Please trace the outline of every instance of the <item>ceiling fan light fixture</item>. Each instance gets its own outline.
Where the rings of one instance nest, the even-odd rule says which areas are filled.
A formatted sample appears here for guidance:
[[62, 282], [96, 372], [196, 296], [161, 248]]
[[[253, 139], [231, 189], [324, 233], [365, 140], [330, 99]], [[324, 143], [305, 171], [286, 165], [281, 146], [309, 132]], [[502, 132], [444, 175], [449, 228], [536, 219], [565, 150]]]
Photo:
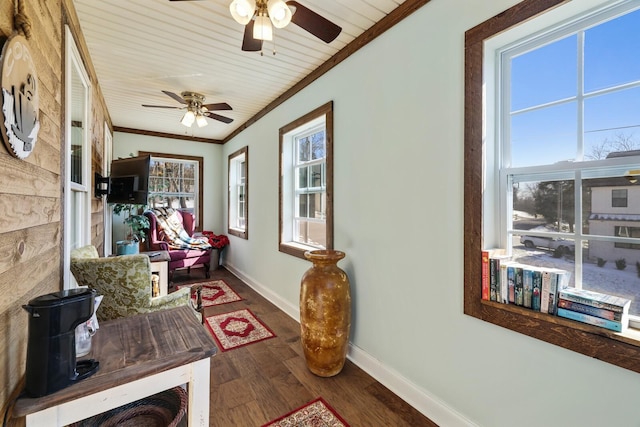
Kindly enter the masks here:
[[291, 21], [292, 17], [292, 13], [290, 9], [287, 5], [283, 0], [268, 0], [267, 7], [269, 17], [274, 27], [279, 28], [283, 28], [288, 25]]
[[188, 110], [185, 114], [181, 120], [181, 124], [187, 127], [191, 127], [195, 120], [195, 114], [190, 110]]
[[253, 31], [253, 38], [261, 40], [268, 40], [269, 41], [273, 39], [273, 31], [270, 19], [262, 13], [257, 15], [255, 19]]
[[196, 122], [199, 128], [209, 125], [204, 115], [200, 114], [199, 113], [196, 117]]
[[248, 24], [251, 20], [255, 12], [256, 8], [256, 4], [255, 0], [233, 0], [229, 6], [230, 12], [235, 21], [242, 25]]

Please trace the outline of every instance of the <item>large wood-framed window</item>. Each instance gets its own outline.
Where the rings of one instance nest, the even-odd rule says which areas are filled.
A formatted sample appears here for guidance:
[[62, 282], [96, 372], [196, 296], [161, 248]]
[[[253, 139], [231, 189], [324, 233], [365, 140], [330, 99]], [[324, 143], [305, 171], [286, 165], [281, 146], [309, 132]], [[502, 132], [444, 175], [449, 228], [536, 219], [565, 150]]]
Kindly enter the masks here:
[[246, 146], [238, 150], [228, 156], [228, 233], [244, 239], [248, 239], [248, 215], [249, 193], [249, 175], [248, 171], [249, 165], [249, 157], [248, 148]]
[[279, 218], [279, 251], [303, 258], [306, 251], [320, 249], [333, 249], [333, 102], [328, 102], [280, 129]]
[[506, 328], [613, 364], [640, 373], [640, 332], [634, 328], [622, 334], [519, 307], [482, 300], [480, 283], [482, 275], [481, 252], [485, 244], [483, 233], [486, 222], [494, 220], [495, 212], [488, 212], [483, 202], [483, 194], [494, 184], [487, 181], [483, 165], [485, 150], [496, 144], [496, 135], [489, 129], [492, 125], [492, 119], [487, 119], [486, 90], [487, 80], [493, 79], [492, 68], [485, 63], [485, 44], [495, 36], [526, 22], [528, 23], [550, 11], [561, 12], [557, 7], [570, 2], [558, 0], [526, 0], [470, 30], [465, 34], [465, 140], [464, 155], [465, 169], [464, 184], [465, 188], [464, 203], [465, 207], [464, 244], [464, 312], [469, 315]]
[[[175, 154], [139, 151], [138, 156], [151, 155], [151, 165], [149, 191], [149, 206], [153, 207], [157, 203], [177, 209], [186, 209], [195, 215], [197, 232], [203, 230], [203, 158], [198, 156], [191, 156]], [[154, 164], [158, 170], [154, 173]]]

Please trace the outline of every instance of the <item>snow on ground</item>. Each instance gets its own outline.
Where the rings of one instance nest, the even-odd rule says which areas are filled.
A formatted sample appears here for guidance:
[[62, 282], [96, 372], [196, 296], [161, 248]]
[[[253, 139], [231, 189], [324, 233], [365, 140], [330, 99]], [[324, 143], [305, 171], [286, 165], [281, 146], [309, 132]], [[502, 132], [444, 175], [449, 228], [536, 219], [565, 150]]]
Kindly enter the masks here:
[[[628, 264], [624, 270], [617, 270], [615, 262], [609, 261], [602, 267], [586, 260], [583, 264], [583, 276], [582, 281], [584, 289], [619, 296], [632, 300], [630, 314], [640, 315], [640, 279], [635, 264]], [[525, 264], [543, 267], [554, 267], [569, 271], [573, 274], [569, 285], [574, 287], [575, 269], [575, 261], [570, 257], [554, 258], [551, 251], [539, 249], [527, 249], [514, 241], [513, 252], [513, 260]]]

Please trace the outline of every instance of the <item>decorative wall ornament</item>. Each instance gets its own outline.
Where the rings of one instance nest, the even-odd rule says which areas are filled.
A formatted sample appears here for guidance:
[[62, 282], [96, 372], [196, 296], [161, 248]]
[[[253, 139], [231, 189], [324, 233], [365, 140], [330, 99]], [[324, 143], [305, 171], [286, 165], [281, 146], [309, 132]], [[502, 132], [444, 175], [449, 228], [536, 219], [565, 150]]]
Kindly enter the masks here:
[[0, 86], [2, 90], [2, 120], [0, 120], [0, 128], [4, 144], [12, 155], [21, 159], [28, 157], [34, 150], [40, 125], [39, 120], [39, 105], [38, 82], [36, 71], [26, 38], [22, 35], [17, 33], [9, 37], [3, 48], [0, 58], [1, 63]]

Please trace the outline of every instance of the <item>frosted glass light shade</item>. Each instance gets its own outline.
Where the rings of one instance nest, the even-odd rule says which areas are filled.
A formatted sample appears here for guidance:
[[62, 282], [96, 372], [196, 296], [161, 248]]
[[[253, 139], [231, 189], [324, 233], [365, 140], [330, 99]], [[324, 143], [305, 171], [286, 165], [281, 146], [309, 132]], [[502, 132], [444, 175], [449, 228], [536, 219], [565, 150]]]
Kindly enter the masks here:
[[291, 11], [284, 1], [280, 0], [268, 0], [267, 6], [269, 17], [274, 27], [279, 28], [283, 28], [291, 22], [292, 15]]
[[196, 122], [198, 126], [199, 127], [203, 127], [208, 125], [208, 123], [204, 115], [200, 115], [200, 114], [196, 116]]
[[180, 123], [187, 127], [191, 127], [191, 126], [195, 120], [195, 116], [193, 112], [191, 111], [187, 111], [183, 117]]
[[230, 12], [235, 21], [242, 25], [245, 25], [249, 23], [254, 14], [256, 9], [256, 5], [255, 0], [233, 0], [229, 6]]
[[270, 19], [266, 16], [262, 15], [258, 15], [255, 19], [253, 31], [253, 38], [261, 40], [269, 40], [269, 41], [273, 39], [273, 32], [271, 23]]

